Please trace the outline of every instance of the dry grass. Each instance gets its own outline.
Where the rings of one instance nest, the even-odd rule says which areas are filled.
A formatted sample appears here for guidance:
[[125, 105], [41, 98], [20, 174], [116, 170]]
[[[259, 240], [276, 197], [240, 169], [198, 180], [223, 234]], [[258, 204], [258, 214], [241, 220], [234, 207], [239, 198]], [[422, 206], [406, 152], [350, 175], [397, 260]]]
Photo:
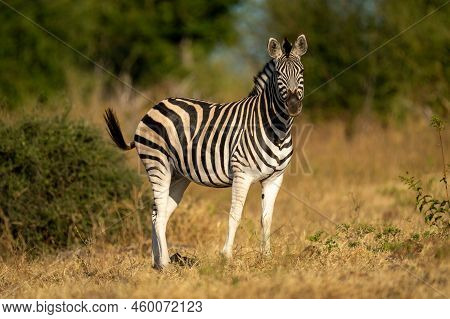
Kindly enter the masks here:
[[[252, 188], [237, 237], [234, 261], [226, 262], [217, 254], [225, 240], [230, 190], [212, 190], [192, 185], [169, 224], [168, 238], [172, 253], [176, 252], [197, 257], [200, 263], [192, 268], [173, 265], [162, 273], [151, 268], [148, 229], [138, 229], [134, 226], [137, 218], [149, 220], [149, 207], [143, 208], [138, 206], [139, 190], [127, 204], [135, 208], [135, 213], [124, 221], [131, 233], [113, 246], [100, 240], [74, 250], [32, 259], [24, 255], [0, 261], [0, 297], [27, 298], [260, 298], [448, 298], [450, 294], [450, 245], [447, 237], [428, 227], [414, 208], [414, 195], [400, 183], [398, 176], [406, 171], [424, 179], [427, 187], [437, 195], [444, 196], [438, 181], [441, 170], [438, 145], [434, 132], [423, 123], [385, 130], [369, 122], [362, 122], [353, 140], [347, 141], [344, 136], [344, 127], [339, 123], [316, 126], [304, 149], [314, 174], [304, 176], [298, 168], [301, 159], [297, 157], [292, 164], [293, 168], [287, 175], [277, 201], [272, 234], [273, 257], [264, 259], [258, 253], [260, 233], [259, 222], [260, 207], [259, 184]], [[124, 125], [130, 137], [134, 125], [139, 119], [135, 116]], [[128, 154], [131, 165], [139, 167], [135, 154]], [[136, 113], [143, 111], [137, 106]]]

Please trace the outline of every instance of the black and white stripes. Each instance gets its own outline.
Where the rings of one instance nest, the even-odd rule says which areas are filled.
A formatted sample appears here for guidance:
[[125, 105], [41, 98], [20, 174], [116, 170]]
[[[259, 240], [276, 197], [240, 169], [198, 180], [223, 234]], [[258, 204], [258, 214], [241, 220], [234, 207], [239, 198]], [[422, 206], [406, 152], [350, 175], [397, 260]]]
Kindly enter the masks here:
[[239, 101], [222, 104], [184, 98], [169, 98], [157, 104], [143, 117], [137, 128], [133, 142], [129, 145], [124, 142], [117, 120], [111, 111], [107, 111], [106, 118], [110, 134], [117, 145], [123, 149], [128, 149], [135, 146], [148, 174], [154, 193], [153, 224], [153, 255], [155, 266], [161, 268], [169, 263], [165, 233], [167, 222], [190, 182], [212, 187], [232, 187], [232, 202], [230, 216], [228, 238], [223, 250], [224, 255], [231, 257], [234, 235], [240, 219], [248, 188], [253, 183], [259, 181], [263, 184], [263, 252], [270, 253], [269, 237], [273, 206], [284, 172], [292, 156], [292, 146], [291, 129], [294, 117], [300, 113], [304, 94], [303, 83], [303, 66], [299, 59], [306, 51], [306, 38], [301, 34], [293, 46], [286, 39], [282, 48], [274, 38], [269, 40], [268, 51], [272, 59], [254, 79], [255, 85], [249, 96]]

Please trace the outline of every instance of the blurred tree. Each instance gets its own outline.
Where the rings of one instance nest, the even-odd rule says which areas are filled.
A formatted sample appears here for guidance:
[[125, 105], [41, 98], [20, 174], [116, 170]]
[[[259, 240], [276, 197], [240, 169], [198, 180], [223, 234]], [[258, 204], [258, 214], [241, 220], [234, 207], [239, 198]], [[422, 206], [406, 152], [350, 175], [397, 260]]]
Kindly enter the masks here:
[[[306, 35], [309, 43], [308, 54], [304, 56], [307, 104], [313, 117], [320, 118], [339, 116], [348, 120], [350, 132], [354, 117], [361, 112], [373, 112], [383, 120], [402, 117], [407, 113], [420, 107], [428, 107], [441, 114], [448, 115], [449, 111], [450, 33], [447, 20], [450, 6], [445, 6], [379, 50], [365, 57], [365, 55], [445, 3], [441, 0], [392, 1], [386, 0], [320, 0], [269, 0], [261, 1], [253, 0], [252, 5], [258, 7], [265, 21], [263, 27], [253, 31], [244, 24], [247, 36], [262, 42], [267, 41], [267, 36], [287, 37], [293, 40], [302, 32]], [[255, 58], [261, 60], [261, 55], [254, 54]]]
[[[95, 1], [87, 0], [72, 1], [68, 0], [47, 1], [43, 0], [28, 1], [24, 0], [8, 1], [12, 6], [74, 47], [118, 75], [129, 75], [135, 84], [142, 85], [157, 81], [168, 74], [175, 75], [190, 67], [193, 58], [203, 58], [217, 43], [230, 43], [234, 38], [231, 9], [239, 0], [194, 0], [190, 1], [136, 0]], [[0, 36], [1, 40], [0, 53], [0, 106], [11, 107], [18, 104], [21, 98], [31, 95], [45, 97], [52, 92], [64, 88], [65, 72], [72, 68], [92, 71], [93, 66], [88, 62], [22, 17], [0, 3]]]
[[450, 69], [450, 30], [448, 26], [448, 19], [450, 11], [450, 6], [441, 6], [446, 2], [441, 0], [426, 0], [398, 1], [378, 0], [376, 8], [378, 39], [379, 43], [402, 32], [426, 15], [441, 7], [441, 9], [428, 18], [420, 22], [412, 29], [404, 33], [378, 52], [374, 58], [376, 65], [376, 76], [374, 102], [374, 107], [377, 113], [404, 117], [406, 112], [411, 112], [419, 106], [429, 108], [434, 112], [447, 117], [450, 111], [450, 93], [449, 89]]
[[[307, 105], [313, 117], [320, 118], [339, 116], [347, 120], [350, 129], [356, 115], [365, 112], [375, 113], [385, 122], [393, 118], [401, 118], [424, 107], [445, 116], [449, 114], [450, 32], [447, 21], [450, 5], [444, 6], [437, 12], [403, 33], [407, 28], [444, 4], [446, 0], [246, 0], [194, 0], [190, 1], [134, 0], [97, 1], [41, 0], [10, 0], [11, 5], [79, 50], [120, 76], [129, 76], [134, 84], [141, 86], [151, 84], [167, 76], [180, 76], [193, 69], [216, 48], [215, 52], [232, 51], [228, 45], [235, 43], [237, 32], [240, 40], [230, 65], [241, 75], [244, 63], [258, 69], [268, 59], [264, 47], [269, 36], [288, 37], [292, 40], [300, 33], [306, 34], [310, 50], [304, 58], [306, 82]], [[94, 68], [91, 64], [13, 11], [0, 3], [0, 107], [17, 105], [23, 97], [38, 96], [42, 99], [65, 87], [66, 72], [73, 70], [80, 71], [87, 75]], [[366, 54], [400, 33], [399, 37], [357, 63]]]

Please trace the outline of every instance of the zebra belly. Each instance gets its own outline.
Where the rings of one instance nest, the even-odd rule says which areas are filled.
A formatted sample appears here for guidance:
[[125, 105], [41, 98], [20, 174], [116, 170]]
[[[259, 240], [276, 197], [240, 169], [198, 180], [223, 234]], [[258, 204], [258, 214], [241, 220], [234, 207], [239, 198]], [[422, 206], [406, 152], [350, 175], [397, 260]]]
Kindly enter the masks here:
[[264, 167], [257, 168], [255, 167], [242, 167], [241, 171], [248, 176], [253, 180], [253, 182], [263, 181], [272, 177], [276, 177], [282, 174], [283, 174], [286, 169], [285, 165], [276, 168]]
[[214, 152], [200, 144], [195, 145], [191, 140], [188, 144], [183, 147], [184, 158], [181, 164], [172, 158], [172, 164], [178, 173], [184, 176], [193, 182], [205, 186], [221, 188], [226, 187], [230, 187], [232, 183], [232, 179], [231, 172], [228, 167], [224, 167], [225, 163], [224, 158], [218, 158], [217, 161]]
[[251, 178], [254, 182], [263, 181], [269, 178], [278, 176], [283, 174], [289, 164], [292, 157], [292, 147], [285, 148], [272, 154], [273, 157], [270, 156], [261, 149], [258, 153], [250, 154], [251, 151], [242, 144], [240, 144], [237, 150], [233, 155], [232, 162], [232, 170], [242, 172]]

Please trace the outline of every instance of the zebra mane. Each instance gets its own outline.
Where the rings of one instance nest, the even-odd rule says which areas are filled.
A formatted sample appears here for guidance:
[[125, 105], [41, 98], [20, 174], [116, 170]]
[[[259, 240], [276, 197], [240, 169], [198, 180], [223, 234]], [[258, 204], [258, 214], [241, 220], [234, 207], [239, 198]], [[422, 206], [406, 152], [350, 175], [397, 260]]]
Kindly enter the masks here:
[[261, 94], [264, 90], [266, 84], [269, 80], [275, 68], [275, 64], [274, 60], [270, 60], [264, 67], [254, 78], [254, 86], [248, 96], [256, 96]]
[[286, 37], [285, 37], [282, 45], [283, 49], [283, 51], [286, 57], [289, 57], [290, 54], [293, 46], [292, 45]]

